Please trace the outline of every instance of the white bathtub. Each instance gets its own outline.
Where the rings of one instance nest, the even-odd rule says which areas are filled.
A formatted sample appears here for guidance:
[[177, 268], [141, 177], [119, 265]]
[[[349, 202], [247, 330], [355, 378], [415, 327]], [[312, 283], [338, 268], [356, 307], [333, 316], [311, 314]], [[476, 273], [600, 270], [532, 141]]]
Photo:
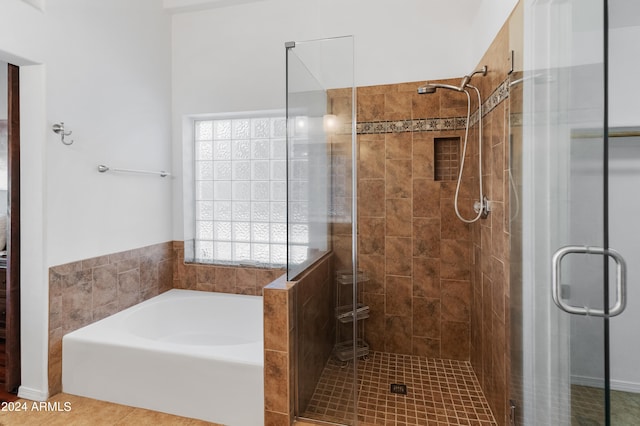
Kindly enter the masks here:
[[174, 289], [102, 320], [63, 336], [62, 383], [66, 393], [235, 426], [255, 426], [264, 424], [263, 340], [262, 297], [224, 294]]

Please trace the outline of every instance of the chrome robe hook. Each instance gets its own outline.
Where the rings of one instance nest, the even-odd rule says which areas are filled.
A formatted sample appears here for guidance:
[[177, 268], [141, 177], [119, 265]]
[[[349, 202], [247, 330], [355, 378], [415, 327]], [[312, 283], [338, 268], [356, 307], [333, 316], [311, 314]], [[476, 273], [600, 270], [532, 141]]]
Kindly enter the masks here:
[[72, 134], [72, 131], [65, 132], [64, 123], [65, 122], [59, 122], [61, 123], [57, 123], [53, 124], [52, 129], [55, 133], [60, 135], [61, 137], [61, 142], [65, 145], [69, 145], [73, 144], [73, 140], [69, 141], [65, 141], [65, 136], [68, 136]]

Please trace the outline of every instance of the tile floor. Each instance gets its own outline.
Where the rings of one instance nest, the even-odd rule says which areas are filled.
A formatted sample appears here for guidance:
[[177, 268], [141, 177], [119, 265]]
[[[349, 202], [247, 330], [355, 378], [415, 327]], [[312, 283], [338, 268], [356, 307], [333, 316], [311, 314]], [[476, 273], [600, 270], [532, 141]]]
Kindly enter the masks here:
[[[359, 390], [358, 409], [360, 425], [473, 425], [497, 425], [469, 362], [435, 359], [406, 355], [372, 352], [368, 359], [358, 363], [358, 384]], [[306, 418], [342, 424], [353, 424], [353, 368], [332, 358], [327, 363], [311, 400], [304, 414]], [[392, 394], [389, 389], [392, 383], [407, 385], [407, 395]]]
[[[58, 426], [82, 426], [86, 425], [99, 426], [111, 426], [115, 425], [122, 426], [195, 426], [214, 425], [216, 424], [203, 421], [175, 416], [163, 413], [95, 400], [62, 393], [54, 396], [49, 400], [49, 409], [58, 411], [37, 410], [38, 402], [34, 407], [33, 402], [20, 399], [16, 401], [22, 407], [26, 404], [27, 411], [2, 411], [0, 406], [0, 425], [7, 426], [33, 426], [37, 425]], [[63, 411], [68, 407], [69, 411]]]
[[[603, 390], [598, 388], [583, 386], [571, 385], [572, 426], [597, 426], [604, 425], [603, 412], [604, 414], [604, 397]], [[617, 391], [611, 391], [611, 424], [619, 426], [635, 426], [640, 424], [640, 394]]]

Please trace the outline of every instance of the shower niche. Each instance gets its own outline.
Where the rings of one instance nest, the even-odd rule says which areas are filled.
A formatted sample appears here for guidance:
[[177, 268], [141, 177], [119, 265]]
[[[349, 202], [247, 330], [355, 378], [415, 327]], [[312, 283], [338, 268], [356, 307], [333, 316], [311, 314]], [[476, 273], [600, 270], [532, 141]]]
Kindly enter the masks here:
[[434, 138], [434, 179], [437, 181], [456, 181], [459, 172], [460, 144], [460, 137], [443, 137], [443, 138]]

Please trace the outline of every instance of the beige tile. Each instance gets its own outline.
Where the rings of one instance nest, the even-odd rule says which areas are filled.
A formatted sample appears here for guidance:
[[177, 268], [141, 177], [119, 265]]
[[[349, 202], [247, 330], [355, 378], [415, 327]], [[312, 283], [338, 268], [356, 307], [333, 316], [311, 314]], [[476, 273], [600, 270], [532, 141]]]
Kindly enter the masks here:
[[114, 264], [118, 267], [117, 268], [118, 273], [120, 273], [130, 271], [135, 269], [139, 269], [140, 265], [140, 258], [138, 257], [131, 257], [133, 258], [125, 259]]
[[100, 266], [107, 265], [109, 262], [109, 256], [104, 255], [106, 256], [101, 256], [88, 259], [82, 260], [82, 269], [91, 269]]
[[216, 269], [214, 266], [206, 265], [197, 265], [196, 268], [197, 284], [208, 284], [213, 285], [215, 282], [215, 275]]
[[116, 265], [110, 265], [100, 266], [93, 269], [93, 300], [92, 305], [94, 310], [95, 309], [100, 306], [117, 301], [117, 269]]
[[440, 281], [440, 259], [417, 257], [413, 257], [413, 297], [419, 297], [432, 298], [439, 299], [441, 296]]
[[413, 213], [414, 217], [433, 218], [440, 218], [440, 212], [441, 184], [430, 179], [413, 179]]
[[118, 293], [117, 300], [119, 311], [139, 303], [141, 301], [140, 282], [140, 274], [139, 269], [134, 269], [118, 274]]
[[265, 350], [264, 381], [265, 379], [265, 410], [286, 413], [288, 412], [289, 394], [289, 383], [288, 358], [286, 353], [269, 350]]
[[411, 160], [386, 160], [385, 195], [387, 199], [394, 198], [410, 198], [412, 195], [412, 164]]
[[388, 159], [412, 159], [413, 143], [412, 132], [403, 132], [401, 133], [389, 133], [385, 135], [385, 157]]
[[452, 240], [441, 240], [441, 269], [440, 271], [442, 279], [463, 280], [470, 280], [470, 248], [468, 242]]
[[410, 317], [412, 308], [412, 281], [410, 277], [401, 277], [388, 275], [386, 278], [385, 288], [386, 300], [385, 311], [386, 315], [404, 316]]
[[264, 312], [264, 333], [265, 349], [275, 350], [283, 352], [286, 352], [289, 344], [288, 339], [288, 322], [287, 315], [288, 311], [287, 298], [287, 292], [282, 290], [274, 290], [266, 289], [263, 294]]
[[125, 426], [125, 425], [148, 426], [162, 425], [171, 426], [171, 425], [182, 426], [211, 425], [212, 423], [201, 420], [186, 418], [164, 413], [147, 410], [136, 408], [115, 424]]
[[359, 249], [361, 254], [368, 255], [385, 255], [385, 218], [374, 218], [362, 217], [359, 222]]
[[434, 143], [433, 136], [427, 133], [415, 133], [413, 137], [413, 179], [420, 178], [431, 180], [434, 180]]
[[385, 351], [387, 352], [401, 354], [412, 354], [412, 317], [404, 316], [385, 315]]
[[442, 292], [442, 320], [445, 321], [470, 322], [471, 297], [471, 292], [470, 281], [441, 280]]
[[441, 222], [439, 218], [414, 218], [413, 223], [413, 256], [418, 257], [422, 257], [439, 258], [441, 249]]
[[401, 199], [390, 199], [386, 200], [386, 236], [411, 237], [412, 233], [412, 206], [411, 199], [407, 198]]
[[363, 283], [364, 291], [368, 293], [384, 294], [385, 264], [385, 260], [384, 255], [366, 255], [361, 253], [358, 258], [359, 264], [359, 268], [367, 273], [369, 280]]
[[441, 329], [440, 330], [441, 320], [441, 306], [440, 299], [430, 299], [418, 297], [413, 297], [413, 333], [414, 339], [416, 336], [434, 339], [440, 339]]
[[445, 321], [443, 321], [441, 327], [442, 327], [441, 344], [441, 357], [446, 359], [461, 360], [469, 360], [470, 354], [470, 327], [468, 323]]
[[358, 189], [359, 193], [358, 200], [358, 213], [359, 217], [385, 217], [385, 204], [380, 201], [384, 200], [385, 192], [385, 183], [384, 179], [362, 179], [358, 181]]
[[358, 161], [358, 179], [385, 179], [385, 135], [358, 135], [358, 150], [359, 154]]
[[408, 92], [392, 92], [390, 93], [386, 93], [384, 97], [384, 120], [410, 120], [412, 113], [412, 93]]
[[385, 244], [386, 268], [386, 275], [411, 276], [412, 274], [412, 242], [411, 238], [395, 237], [387, 237]]
[[[143, 290], [158, 289], [159, 283], [158, 285], [159, 274], [158, 267], [158, 263], [149, 257], [140, 257], [140, 281], [141, 289]], [[168, 262], [172, 265], [173, 262]]]

